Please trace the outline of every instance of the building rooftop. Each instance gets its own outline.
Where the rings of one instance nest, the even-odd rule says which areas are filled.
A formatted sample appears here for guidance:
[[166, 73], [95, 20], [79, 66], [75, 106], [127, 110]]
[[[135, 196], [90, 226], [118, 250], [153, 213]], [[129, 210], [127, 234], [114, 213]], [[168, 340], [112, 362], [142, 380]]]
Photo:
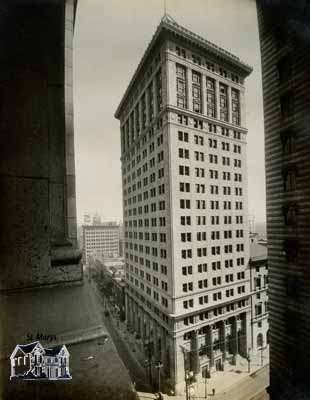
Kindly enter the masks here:
[[252, 72], [253, 68], [251, 66], [244, 62], [238, 57], [217, 45], [198, 35], [177, 23], [171, 16], [165, 14], [162, 19], [155, 32], [134, 74], [118, 107], [115, 113], [115, 117], [119, 118], [124, 104], [145, 62], [151, 51], [161, 36], [165, 32], [170, 32], [175, 36], [187, 41], [192, 44], [193, 44], [212, 55], [223, 60], [236, 67], [241, 71], [242, 71], [244, 76], [248, 76]]
[[251, 242], [250, 245], [250, 261], [258, 261], [266, 259], [267, 261], [267, 243], [265, 244], [260, 243], [256, 242]]

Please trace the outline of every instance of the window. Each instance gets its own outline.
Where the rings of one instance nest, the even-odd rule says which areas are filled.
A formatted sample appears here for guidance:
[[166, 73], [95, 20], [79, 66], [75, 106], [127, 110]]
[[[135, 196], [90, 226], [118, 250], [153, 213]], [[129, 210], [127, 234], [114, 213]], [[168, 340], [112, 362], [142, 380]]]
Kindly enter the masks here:
[[290, 168], [292, 169], [283, 169], [284, 189], [286, 192], [296, 190], [296, 169], [294, 168]]
[[191, 225], [191, 217], [189, 216], [182, 216], [181, 215], [180, 220], [181, 225]]
[[224, 121], [228, 121], [228, 103], [227, 86], [220, 83], [219, 87], [220, 93], [219, 99], [220, 101], [220, 119]]
[[216, 110], [215, 91], [215, 82], [213, 79], [207, 78], [206, 82], [207, 92], [206, 96], [207, 106], [207, 116], [209, 117], [216, 118]]
[[285, 120], [293, 116], [294, 112], [294, 96], [292, 92], [287, 92], [280, 97], [280, 104], [281, 116], [283, 120]]
[[187, 149], [180, 148], [178, 149], [179, 157], [180, 158], [190, 159], [189, 158], [189, 150]]
[[190, 171], [189, 166], [185, 166], [181, 165], [179, 167], [179, 175], [183, 175], [188, 176], [190, 175]]
[[283, 155], [288, 155], [292, 154], [295, 150], [296, 146], [296, 136], [294, 131], [290, 129], [284, 130], [286, 131], [281, 132], [281, 138]]
[[199, 145], [203, 145], [204, 143], [203, 137], [198, 135], [194, 135], [194, 143], [198, 145], [199, 143]]
[[231, 97], [232, 105], [231, 103], [232, 117], [232, 123], [236, 125], [240, 125], [240, 94], [238, 90], [232, 88], [231, 91]]
[[201, 102], [201, 74], [195, 71], [192, 71], [192, 87], [193, 107], [193, 111], [199, 113], [203, 112], [202, 111]]
[[179, 182], [181, 183], [179, 183], [180, 191], [181, 192], [190, 192], [190, 183]]
[[193, 62], [199, 65], [201, 65], [201, 59], [200, 57], [193, 54], [192, 53], [192, 58]]
[[178, 137], [179, 141], [189, 142], [188, 141], [188, 133], [186, 132], [178, 131]]
[[177, 106], [183, 108], [187, 108], [187, 92], [186, 73], [186, 69], [184, 66], [177, 64], [176, 67], [176, 76], [177, 100]]
[[210, 137], [209, 142], [209, 147], [212, 148], [217, 148], [217, 140], [215, 139], [211, 139]]
[[296, 225], [297, 219], [297, 213], [298, 209], [297, 204], [293, 203], [294, 204], [290, 204], [283, 206], [283, 212], [284, 216], [285, 224], [289, 226], [293, 226]]
[[279, 83], [282, 84], [289, 81], [291, 79], [292, 75], [292, 65], [291, 60], [289, 56], [285, 56], [278, 62], [277, 66], [279, 79]]

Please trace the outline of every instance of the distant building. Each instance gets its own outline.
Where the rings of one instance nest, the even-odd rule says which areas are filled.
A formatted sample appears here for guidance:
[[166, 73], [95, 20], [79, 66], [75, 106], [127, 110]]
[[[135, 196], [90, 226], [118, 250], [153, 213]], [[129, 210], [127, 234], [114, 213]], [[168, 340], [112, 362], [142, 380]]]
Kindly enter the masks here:
[[96, 213], [93, 215], [92, 224], [95, 225], [101, 225], [102, 222], [101, 217], [98, 213]]
[[261, 53], [265, 132], [266, 187], [268, 259], [270, 286], [269, 293], [270, 309], [269, 313], [270, 335], [270, 380], [271, 398], [277, 400], [296, 399], [310, 399], [310, 277], [310, 155], [310, 38], [309, 34], [310, 18], [310, 4], [308, 0], [289, 1], [285, 0], [257, 0], [257, 7]]
[[112, 258], [119, 257], [119, 251], [120, 231], [119, 226], [114, 222], [109, 222], [98, 225], [83, 225], [83, 247], [85, 263], [88, 264], [91, 259], [96, 259], [102, 260], [106, 258]]
[[257, 354], [260, 350], [262, 352], [268, 348], [269, 341], [268, 306], [268, 295], [267, 291], [268, 287], [268, 274], [267, 245], [266, 241], [260, 241], [260, 240], [257, 234], [250, 234], [250, 258], [249, 263], [251, 282], [251, 291], [252, 295], [251, 300], [252, 317], [251, 322], [251, 330], [252, 344], [251, 349], [253, 354]]
[[84, 225], [91, 225], [92, 219], [91, 220], [91, 215], [89, 214], [84, 214], [84, 218], [83, 219]]

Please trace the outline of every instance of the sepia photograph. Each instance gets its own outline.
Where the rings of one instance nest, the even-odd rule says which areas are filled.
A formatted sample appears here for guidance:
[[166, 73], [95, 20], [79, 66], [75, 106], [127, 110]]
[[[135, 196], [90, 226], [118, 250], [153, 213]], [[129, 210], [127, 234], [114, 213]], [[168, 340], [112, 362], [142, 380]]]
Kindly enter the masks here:
[[0, 9], [0, 400], [310, 400], [310, 0], [1, 0]]

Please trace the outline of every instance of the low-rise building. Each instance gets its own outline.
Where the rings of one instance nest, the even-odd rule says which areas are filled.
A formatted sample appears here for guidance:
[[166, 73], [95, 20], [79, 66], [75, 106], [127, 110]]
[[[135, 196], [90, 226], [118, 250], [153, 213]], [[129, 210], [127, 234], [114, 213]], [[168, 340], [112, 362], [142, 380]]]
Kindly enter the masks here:
[[261, 240], [256, 233], [250, 235], [250, 258], [249, 262], [251, 289], [252, 296], [251, 297], [251, 312], [252, 310], [251, 327], [252, 346], [251, 350], [253, 355], [257, 354], [260, 350], [262, 352], [269, 346], [269, 339], [268, 334], [269, 330], [268, 315], [268, 274], [267, 243], [265, 240]]

